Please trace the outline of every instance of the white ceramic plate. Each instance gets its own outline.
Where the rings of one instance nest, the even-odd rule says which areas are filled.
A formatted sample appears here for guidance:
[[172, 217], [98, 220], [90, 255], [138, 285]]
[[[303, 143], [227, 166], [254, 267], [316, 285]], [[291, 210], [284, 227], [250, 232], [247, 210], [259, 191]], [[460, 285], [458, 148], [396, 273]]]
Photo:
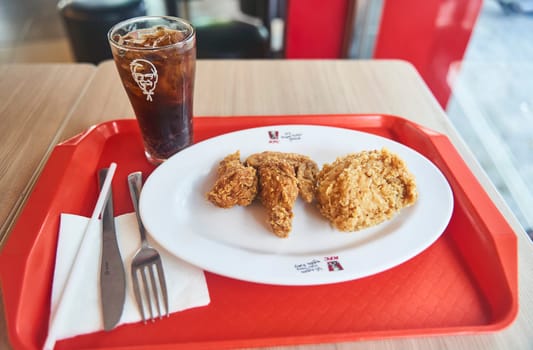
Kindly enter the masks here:
[[[157, 168], [148, 178], [141, 194], [140, 207], [142, 219], [153, 239], [178, 257], [211, 272], [234, 278], [253, 282], [284, 285], [314, 285], [347, 281], [371, 275], [389, 269], [417, 255], [429, 246], [442, 234], [450, 219], [453, 207], [453, 194], [443, 174], [427, 159], [412, 149], [388, 139], [370, 134], [341, 128], [301, 125], [287, 125], [249, 129], [223, 135], [201, 142], [178, 153]], [[225, 156], [239, 149], [243, 160], [251, 154], [268, 150], [300, 153], [310, 156], [320, 166], [333, 162], [337, 157], [363, 150], [381, 149], [384, 146], [401, 157], [415, 177], [419, 194], [418, 201], [412, 206], [404, 209], [392, 219], [377, 226], [353, 233], [340, 232], [331, 227], [328, 221], [322, 217], [314, 204], [308, 204], [298, 199], [294, 209], [293, 229], [288, 239], [281, 239], [271, 233], [264, 208], [258, 202], [246, 207], [220, 209], [205, 199], [205, 195], [213, 184], [218, 164]]]

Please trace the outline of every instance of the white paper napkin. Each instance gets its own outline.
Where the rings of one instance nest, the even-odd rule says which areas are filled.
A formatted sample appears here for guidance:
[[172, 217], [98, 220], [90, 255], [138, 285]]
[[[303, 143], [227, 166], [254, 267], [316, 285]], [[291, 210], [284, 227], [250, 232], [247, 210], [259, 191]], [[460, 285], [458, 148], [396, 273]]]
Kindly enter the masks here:
[[[45, 349], [52, 348], [57, 340], [102, 330], [104, 329], [100, 298], [99, 281], [102, 237], [100, 232], [86, 232], [94, 238], [94, 242], [87, 249], [93, 250], [87, 254], [78, 254], [89, 258], [82, 262], [84, 279], [80, 285], [74, 286], [75, 296], [78, 302], [72, 304], [73, 308], [69, 309], [68, 315], [60, 324], [49, 328], [56, 331], [48, 334]], [[204, 274], [202, 270], [172, 255], [149, 238], [151, 245], [158, 250], [162, 258], [169, 298], [169, 308], [172, 313], [195, 307], [206, 306], [210, 301], [209, 294]], [[51, 309], [51, 315], [57, 308], [67, 280], [69, 271], [73, 265], [88, 222], [89, 218], [68, 214], [62, 214], [61, 219], [52, 292]], [[129, 213], [115, 218], [117, 237], [126, 273], [126, 297], [123, 312], [118, 325], [141, 321], [142, 317], [136, 304], [133, 292], [130, 269], [133, 256], [140, 246], [140, 236], [138, 230], [137, 221], [134, 213]], [[101, 231], [101, 225], [94, 225], [96, 230]]]

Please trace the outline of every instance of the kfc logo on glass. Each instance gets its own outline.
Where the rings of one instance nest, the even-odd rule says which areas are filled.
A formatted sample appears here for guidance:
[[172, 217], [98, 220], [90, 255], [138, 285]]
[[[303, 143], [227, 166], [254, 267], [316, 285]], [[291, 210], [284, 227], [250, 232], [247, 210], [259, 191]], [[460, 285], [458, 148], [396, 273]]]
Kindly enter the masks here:
[[136, 59], [130, 63], [130, 69], [132, 76], [134, 80], [142, 91], [144, 95], [147, 95], [146, 101], [153, 101], [152, 96], [156, 87], [158, 80], [158, 76], [156, 67], [149, 61], [144, 59]]

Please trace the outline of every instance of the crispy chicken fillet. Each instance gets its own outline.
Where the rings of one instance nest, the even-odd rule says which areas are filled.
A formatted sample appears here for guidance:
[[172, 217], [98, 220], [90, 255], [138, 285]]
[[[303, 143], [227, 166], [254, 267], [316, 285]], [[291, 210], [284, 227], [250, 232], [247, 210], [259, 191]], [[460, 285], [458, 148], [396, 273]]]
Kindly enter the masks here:
[[339, 158], [332, 164], [326, 164], [318, 175], [316, 195], [320, 212], [331, 222], [333, 226], [342, 231], [355, 231], [378, 224], [389, 219], [401, 209], [411, 205], [416, 202], [418, 196], [414, 177], [408, 170], [402, 159], [383, 148], [382, 150], [364, 151]]
[[240, 152], [238, 151], [225, 157], [219, 164], [217, 171], [217, 178], [211, 190], [207, 194], [207, 199], [216, 205], [222, 208], [229, 208], [236, 205], [247, 206], [253, 201], [257, 194], [258, 188], [257, 170], [250, 166], [245, 166], [240, 160]]
[[264, 207], [267, 208], [269, 216], [269, 222], [273, 232], [278, 236], [285, 239], [289, 234], [292, 228], [292, 219], [294, 215], [292, 210], [298, 194], [298, 182], [293, 168], [287, 161], [281, 160], [263, 162], [258, 166], [259, 188], [259, 197]]
[[294, 170], [300, 195], [305, 202], [310, 203], [313, 201], [315, 194], [316, 177], [319, 171], [317, 164], [307, 156], [294, 153], [286, 153], [280, 152], [266, 151], [261, 153], [257, 153], [250, 156], [245, 160], [245, 164], [258, 168], [262, 163], [272, 161], [286, 161]]

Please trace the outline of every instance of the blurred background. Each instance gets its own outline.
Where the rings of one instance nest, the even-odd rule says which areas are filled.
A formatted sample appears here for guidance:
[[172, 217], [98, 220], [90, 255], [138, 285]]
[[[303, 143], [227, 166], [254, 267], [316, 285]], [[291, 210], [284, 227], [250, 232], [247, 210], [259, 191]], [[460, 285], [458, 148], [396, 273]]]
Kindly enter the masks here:
[[110, 26], [122, 19], [142, 14], [157, 15], [170, 14], [189, 19], [197, 29], [199, 58], [274, 59], [405, 59], [413, 64], [528, 233], [533, 236], [533, 38], [533, 0], [218, 0], [62, 0], [0, 0], [0, 63], [51, 62], [88, 62], [96, 64], [110, 56], [105, 35]]

